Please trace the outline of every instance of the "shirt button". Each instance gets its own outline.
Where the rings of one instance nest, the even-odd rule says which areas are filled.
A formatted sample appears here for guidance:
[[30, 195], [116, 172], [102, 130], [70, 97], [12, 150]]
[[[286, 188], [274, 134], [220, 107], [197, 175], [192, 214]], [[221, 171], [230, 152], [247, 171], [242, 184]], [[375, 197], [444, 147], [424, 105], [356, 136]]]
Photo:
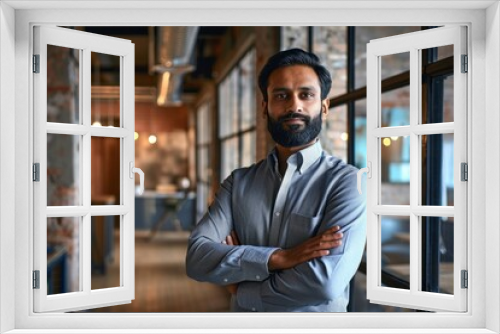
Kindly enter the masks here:
[[228, 282], [228, 279], [226, 278], [223, 279], [224, 282]]
[[258, 275], [256, 275], [256, 279], [259, 280], [260, 278], [260, 276]]
[[276, 216], [280, 216], [280, 212], [276, 212], [275, 214]]

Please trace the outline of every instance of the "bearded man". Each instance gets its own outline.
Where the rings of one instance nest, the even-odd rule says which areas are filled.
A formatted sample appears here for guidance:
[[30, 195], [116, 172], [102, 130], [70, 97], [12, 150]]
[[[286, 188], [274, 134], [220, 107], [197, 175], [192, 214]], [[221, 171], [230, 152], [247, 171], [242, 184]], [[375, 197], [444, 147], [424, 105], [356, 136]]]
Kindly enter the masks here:
[[281, 312], [300, 311], [345, 312], [349, 301], [349, 283], [361, 261], [366, 238], [365, 198], [357, 193], [357, 169], [324, 152], [318, 138], [329, 109], [328, 93], [331, 87], [331, 77], [316, 55], [299, 49], [292, 49], [280, 52], [271, 57], [261, 71], [258, 80], [263, 99], [262, 112], [268, 123], [268, 129], [275, 143], [275, 147], [267, 158], [249, 167], [234, 170], [224, 182], [207, 212], [190, 235], [186, 261], [187, 275], [194, 279], [224, 286], [232, 293], [231, 311]]

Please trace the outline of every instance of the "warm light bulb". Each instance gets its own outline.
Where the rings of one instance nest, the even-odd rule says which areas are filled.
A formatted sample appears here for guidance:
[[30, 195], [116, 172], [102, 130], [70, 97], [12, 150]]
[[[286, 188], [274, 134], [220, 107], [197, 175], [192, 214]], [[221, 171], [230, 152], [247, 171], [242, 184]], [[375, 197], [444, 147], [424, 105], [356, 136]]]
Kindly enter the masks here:
[[394, 141], [397, 141], [398, 139], [398, 137], [392, 137], [390, 138]]
[[149, 143], [151, 144], [155, 144], [157, 140], [156, 136], [154, 135], [150, 135], [149, 138]]
[[384, 138], [383, 141], [383, 145], [387, 147], [391, 145], [391, 139], [389, 138]]
[[91, 125], [94, 126], [99, 126], [99, 127], [103, 125], [98, 121], [96, 121]]
[[342, 137], [340, 138], [344, 141], [347, 141], [348, 139], [348, 134], [345, 132], [343, 132], [340, 137]]
[[134, 132], [134, 138], [136, 141], [139, 137], [139, 136], [138, 132]]

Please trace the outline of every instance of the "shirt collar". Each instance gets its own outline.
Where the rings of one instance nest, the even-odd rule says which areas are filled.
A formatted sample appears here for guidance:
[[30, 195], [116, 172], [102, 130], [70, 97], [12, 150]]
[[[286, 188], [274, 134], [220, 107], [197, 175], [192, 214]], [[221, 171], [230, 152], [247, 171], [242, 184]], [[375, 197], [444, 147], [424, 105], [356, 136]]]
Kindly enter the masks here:
[[[295, 162], [295, 163], [300, 174], [303, 174], [315, 161], [321, 157], [322, 153], [322, 147], [319, 138], [314, 144], [294, 154], [288, 158], [288, 162]], [[268, 160], [274, 168], [279, 174], [278, 161], [277, 155], [276, 148], [274, 148], [269, 155]]]

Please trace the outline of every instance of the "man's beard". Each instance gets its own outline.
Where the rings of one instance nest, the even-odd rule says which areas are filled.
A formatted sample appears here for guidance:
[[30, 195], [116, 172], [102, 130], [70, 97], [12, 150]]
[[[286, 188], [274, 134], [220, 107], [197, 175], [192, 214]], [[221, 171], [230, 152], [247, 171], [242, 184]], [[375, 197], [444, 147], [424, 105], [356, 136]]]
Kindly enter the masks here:
[[[298, 113], [291, 113], [281, 117], [277, 120], [272, 118], [268, 113], [267, 122], [267, 126], [273, 140], [280, 145], [286, 147], [293, 147], [305, 145], [317, 138], [322, 128], [321, 111], [317, 117], [312, 118], [308, 116]], [[289, 119], [294, 119], [295, 117], [304, 121], [303, 127], [297, 124], [287, 125], [285, 128], [284, 122]]]

